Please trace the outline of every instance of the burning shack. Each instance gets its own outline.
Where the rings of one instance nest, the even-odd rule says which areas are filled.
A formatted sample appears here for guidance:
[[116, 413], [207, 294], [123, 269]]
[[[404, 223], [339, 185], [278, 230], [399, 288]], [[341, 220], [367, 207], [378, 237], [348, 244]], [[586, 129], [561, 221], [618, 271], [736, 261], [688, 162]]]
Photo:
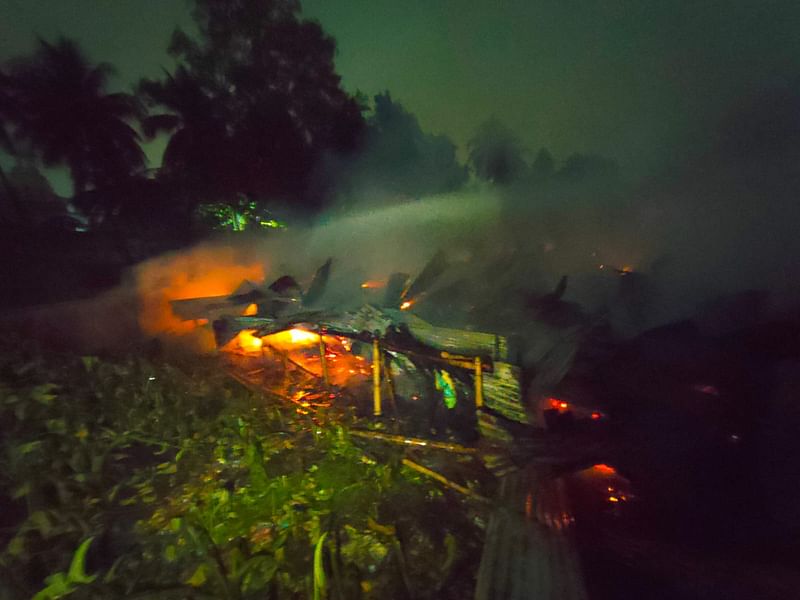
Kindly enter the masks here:
[[[405, 424], [405, 434], [443, 436], [447, 434], [468, 442], [479, 435], [509, 440], [512, 432], [531, 423], [521, 387], [522, 371], [515, 358], [519, 353], [512, 340], [500, 334], [436, 326], [414, 314], [412, 307], [442, 270], [441, 258], [436, 256], [411, 284], [407, 275], [395, 273], [382, 288], [384, 299], [347, 310], [332, 310], [321, 305], [331, 268], [330, 260], [320, 267], [306, 291], [290, 276], [282, 276], [267, 287], [244, 281], [231, 295], [172, 301], [172, 310], [179, 318], [212, 325], [216, 342], [233, 376], [295, 402], [300, 412], [337, 403], [349, 404], [361, 415], [390, 416]], [[379, 287], [374, 281], [361, 286]]]

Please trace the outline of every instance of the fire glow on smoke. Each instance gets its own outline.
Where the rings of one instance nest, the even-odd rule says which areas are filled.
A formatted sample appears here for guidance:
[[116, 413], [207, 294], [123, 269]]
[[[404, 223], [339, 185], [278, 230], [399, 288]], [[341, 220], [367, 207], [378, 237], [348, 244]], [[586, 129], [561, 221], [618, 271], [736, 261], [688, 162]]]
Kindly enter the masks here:
[[[139, 304], [139, 323], [143, 332], [149, 335], [188, 335], [198, 330], [198, 322], [181, 320], [172, 311], [170, 301], [175, 300], [215, 296], [223, 296], [233, 293], [243, 280], [262, 282], [266, 276], [263, 261], [244, 256], [232, 247], [198, 247], [190, 252], [163, 256], [145, 262], [138, 266], [135, 273]], [[212, 333], [205, 327], [198, 336], [209, 339], [198, 340], [201, 347], [213, 347]]]

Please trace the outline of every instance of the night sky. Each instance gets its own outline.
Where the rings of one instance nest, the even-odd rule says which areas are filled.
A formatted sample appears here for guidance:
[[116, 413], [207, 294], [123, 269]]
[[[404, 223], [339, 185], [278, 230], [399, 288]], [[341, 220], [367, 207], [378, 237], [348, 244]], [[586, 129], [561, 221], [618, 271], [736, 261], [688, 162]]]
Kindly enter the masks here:
[[[800, 73], [800, 2], [779, 0], [741, 1], [559, 0], [305, 0], [305, 14], [318, 19], [339, 41], [338, 69], [348, 89], [373, 94], [386, 89], [418, 117], [424, 129], [449, 135], [462, 150], [478, 123], [495, 114], [518, 133], [532, 153], [546, 145], [559, 159], [572, 152], [594, 152], [615, 158], [631, 175], [643, 174], [702, 135], [702, 131], [739, 98], [766, 86], [795, 81]], [[119, 69], [119, 87], [130, 86], [143, 75], [158, 76], [161, 67], [171, 65], [164, 51], [174, 26], [191, 27], [187, 0], [0, 0], [0, 59], [29, 51], [36, 33], [50, 39], [60, 33], [77, 39], [93, 59], [110, 61]], [[148, 151], [156, 167], [158, 146]]]

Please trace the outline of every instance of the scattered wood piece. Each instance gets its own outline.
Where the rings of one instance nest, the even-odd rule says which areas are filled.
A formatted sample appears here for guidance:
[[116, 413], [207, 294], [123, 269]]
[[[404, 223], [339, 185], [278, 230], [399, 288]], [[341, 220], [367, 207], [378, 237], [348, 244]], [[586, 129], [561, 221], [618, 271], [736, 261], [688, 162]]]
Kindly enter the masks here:
[[385, 433], [355, 429], [351, 429], [349, 434], [359, 437], [373, 439], [410, 446], [416, 446], [433, 448], [461, 454], [474, 454], [477, 449], [448, 442], [442, 442]]
[[486, 504], [490, 504], [490, 500], [463, 486], [454, 482], [442, 475], [407, 458], [402, 458], [402, 464], [428, 477], [437, 481], [443, 485], [473, 499]]

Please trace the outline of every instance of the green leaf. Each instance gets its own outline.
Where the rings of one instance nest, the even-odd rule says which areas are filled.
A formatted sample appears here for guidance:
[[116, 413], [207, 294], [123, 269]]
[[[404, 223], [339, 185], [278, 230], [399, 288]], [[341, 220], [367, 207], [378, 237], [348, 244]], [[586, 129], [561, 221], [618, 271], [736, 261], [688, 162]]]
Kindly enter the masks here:
[[22, 444], [17, 447], [17, 450], [20, 454], [25, 455], [35, 451], [37, 449], [42, 445], [42, 442], [37, 440], [38, 441], [34, 441]]
[[24, 537], [20, 535], [17, 535], [9, 542], [6, 548], [6, 553], [12, 556], [20, 556], [24, 553], [26, 545]]
[[194, 587], [200, 587], [206, 582], [207, 578], [208, 566], [204, 564], [199, 565], [190, 578], [189, 578], [184, 582]]
[[173, 474], [177, 472], [177, 464], [170, 462], [164, 462], [157, 465], [157, 470], [159, 474]]
[[31, 398], [40, 403], [48, 406], [52, 404], [52, 400], [56, 398], [55, 394], [51, 393], [57, 386], [51, 383], [47, 383], [35, 387], [31, 392]]
[[250, 593], [263, 590], [269, 582], [273, 579], [278, 568], [278, 563], [273, 556], [263, 554], [254, 556], [247, 560], [243, 565], [237, 575], [241, 578], [243, 591]]
[[96, 579], [96, 575], [88, 576], [85, 572], [85, 557], [93, 538], [90, 537], [80, 545], [73, 556], [69, 569], [67, 573], [59, 572], [47, 577], [46, 582], [48, 585], [42, 590], [33, 596], [33, 600], [56, 600], [72, 593], [75, 589], [75, 584], [85, 584], [90, 583]]
[[48, 577], [46, 581], [48, 585], [42, 590], [33, 596], [32, 600], [55, 600], [71, 593], [74, 588], [70, 583], [65, 575], [60, 572]]
[[316, 544], [314, 554], [313, 580], [314, 586], [314, 590], [313, 594], [314, 600], [322, 600], [326, 594], [327, 583], [324, 568], [323, 559], [324, 543], [327, 536], [327, 532], [320, 536]]
[[96, 575], [88, 576], [85, 571], [85, 560], [87, 552], [93, 540], [93, 536], [83, 541], [76, 551], [71, 562], [67, 575], [68, 579], [72, 582], [79, 583], [90, 583], [96, 579]]
[[173, 545], [168, 545], [164, 551], [164, 555], [165, 559], [169, 562], [174, 562], [177, 557], [177, 548]]

